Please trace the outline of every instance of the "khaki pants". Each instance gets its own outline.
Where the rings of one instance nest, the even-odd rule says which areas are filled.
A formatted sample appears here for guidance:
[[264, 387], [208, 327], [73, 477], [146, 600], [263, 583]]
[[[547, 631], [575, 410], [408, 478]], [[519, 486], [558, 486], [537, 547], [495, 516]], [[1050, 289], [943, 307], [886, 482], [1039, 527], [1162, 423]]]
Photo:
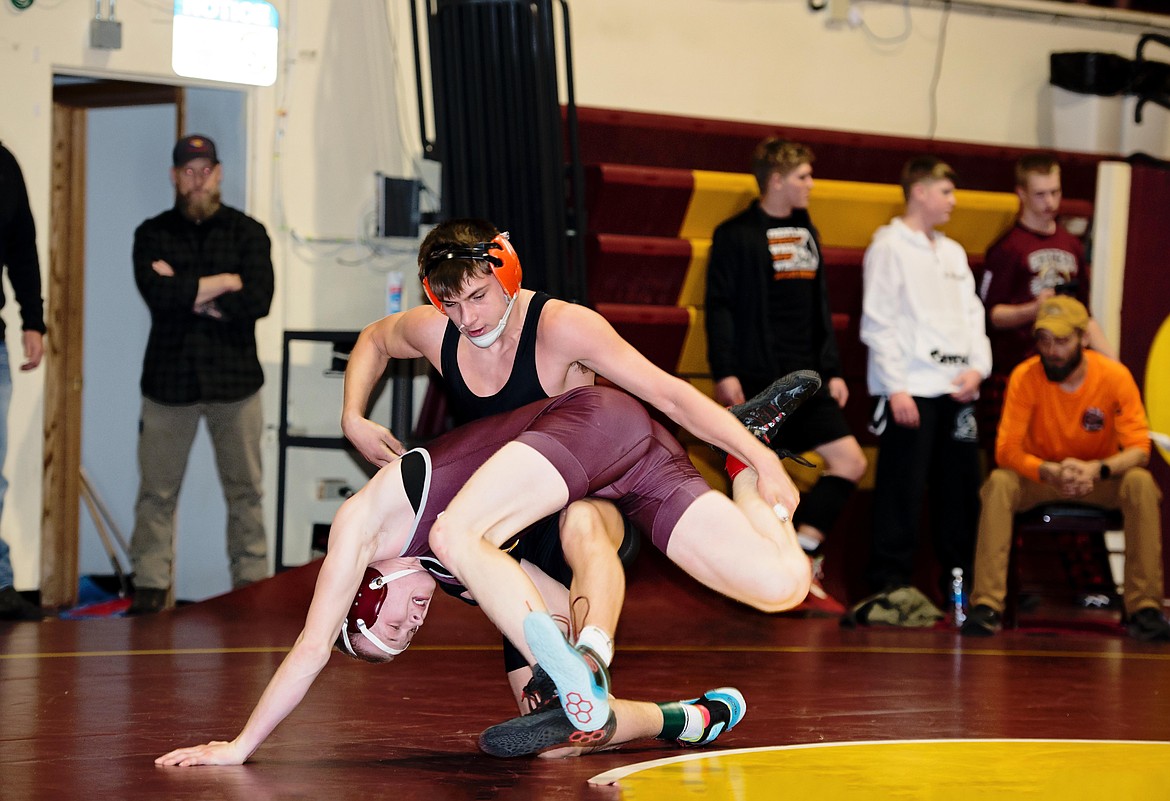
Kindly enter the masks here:
[[263, 524], [260, 443], [263, 425], [260, 395], [256, 393], [240, 401], [166, 405], [143, 398], [138, 449], [140, 483], [135, 510], [135, 525], [131, 541], [131, 555], [137, 587], [165, 589], [171, 586], [175, 513], [183, 477], [200, 418], [206, 419], [227, 507], [227, 545], [233, 588], [267, 577], [267, 542]]
[[997, 611], [1003, 612], [1014, 514], [1045, 503], [1060, 502], [1078, 502], [1122, 511], [1125, 532], [1125, 565], [1123, 583], [1123, 600], [1126, 613], [1131, 615], [1146, 607], [1161, 609], [1163, 593], [1160, 510], [1161, 494], [1151, 474], [1143, 468], [1131, 468], [1119, 477], [1098, 482], [1091, 493], [1081, 498], [1071, 499], [1064, 497], [1051, 485], [1029, 481], [1012, 470], [995, 469], [988, 478], [981, 489], [982, 507], [977, 537], [973, 589], [970, 599], [971, 606], [984, 604]]

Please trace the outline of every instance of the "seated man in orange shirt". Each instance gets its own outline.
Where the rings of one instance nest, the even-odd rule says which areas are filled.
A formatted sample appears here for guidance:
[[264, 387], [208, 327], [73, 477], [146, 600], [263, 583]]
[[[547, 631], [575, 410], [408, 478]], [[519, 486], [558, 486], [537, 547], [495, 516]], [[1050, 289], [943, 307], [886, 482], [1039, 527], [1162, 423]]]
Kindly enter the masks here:
[[1137, 386], [1127, 367], [1086, 348], [1089, 316], [1085, 307], [1073, 297], [1055, 296], [1041, 302], [1033, 329], [1039, 354], [1023, 361], [1010, 375], [996, 442], [996, 458], [1000, 468], [993, 471], [981, 489], [982, 509], [978, 529], [970, 613], [961, 633], [968, 636], [990, 636], [1000, 629], [1014, 513], [1048, 502], [1071, 501], [1122, 510], [1126, 543], [1123, 598], [1129, 636], [1142, 641], [1170, 642], [1170, 626], [1162, 614], [1163, 583], [1161, 549], [1160, 491], [1146, 468], [1151, 448], [1147, 419]]

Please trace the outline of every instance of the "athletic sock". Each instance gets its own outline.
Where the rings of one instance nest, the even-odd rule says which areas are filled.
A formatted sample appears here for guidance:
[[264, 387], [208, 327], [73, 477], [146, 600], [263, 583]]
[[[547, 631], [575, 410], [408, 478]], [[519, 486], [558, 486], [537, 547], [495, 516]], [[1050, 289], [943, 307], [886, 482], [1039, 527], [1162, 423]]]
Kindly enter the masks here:
[[815, 556], [823, 542], [812, 537], [798, 532], [797, 535], [798, 542], [805, 553], [810, 557]]
[[577, 639], [576, 645], [589, 648], [603, 663], [603, 667], [609, 668], [614, 655], [614, 642], [600, 627], [590, 625], [583, 628]]
[[734, 480], [737, 475], [745, 469], [747, 469], [747, 465], [745, 464], [736, 457], [729, 454], [726, 458], [725, 463], [725, 469], [730, 479]]
[[656, 739], [672, 741], [698, 742], [710, 720], [710, 712], [701, 701], [691, 704], [676, 702], [661, 703], [657, 704], [663, 715], [663, 727]]

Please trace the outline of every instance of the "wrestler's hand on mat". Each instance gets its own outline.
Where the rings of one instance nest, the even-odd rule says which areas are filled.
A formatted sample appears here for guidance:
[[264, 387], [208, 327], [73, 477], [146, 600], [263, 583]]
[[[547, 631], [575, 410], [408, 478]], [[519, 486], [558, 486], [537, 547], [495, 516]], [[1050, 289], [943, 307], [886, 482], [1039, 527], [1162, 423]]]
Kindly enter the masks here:
[[385, 427], [366, 418], [351, 418], [342, 420], [342, 429], [346, 437], [369, 462], [379, 467], [383, 467], [394, 460], [405, 451], [403, 444]]
[[155, 764], [161, 766], [179, 766], [183, 767], [201, 765], [240, 765], [246, 761], [248, 754], [242, 753], [234, 741], [213, 741], [206, 744], [176, 749], [156, 759]]

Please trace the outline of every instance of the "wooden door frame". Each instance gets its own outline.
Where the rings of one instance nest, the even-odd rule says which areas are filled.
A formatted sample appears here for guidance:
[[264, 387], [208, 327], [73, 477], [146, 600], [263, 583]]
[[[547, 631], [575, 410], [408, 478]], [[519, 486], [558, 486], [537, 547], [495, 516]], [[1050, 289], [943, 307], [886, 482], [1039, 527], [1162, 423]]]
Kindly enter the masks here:
[[79, 547], [85, 276], [87, 114], [90, 109], [146, 105], [175, 104], [178, 131], [184, 130], [185, 94], [183, 87], [112, 80], [96, 80], [53, 87], [53, 103], [49, 278], [47, 290], [48, 332], [46, 339], [41, 530], [41, 602], [52, 609], [76, 604], [79, 574]]

